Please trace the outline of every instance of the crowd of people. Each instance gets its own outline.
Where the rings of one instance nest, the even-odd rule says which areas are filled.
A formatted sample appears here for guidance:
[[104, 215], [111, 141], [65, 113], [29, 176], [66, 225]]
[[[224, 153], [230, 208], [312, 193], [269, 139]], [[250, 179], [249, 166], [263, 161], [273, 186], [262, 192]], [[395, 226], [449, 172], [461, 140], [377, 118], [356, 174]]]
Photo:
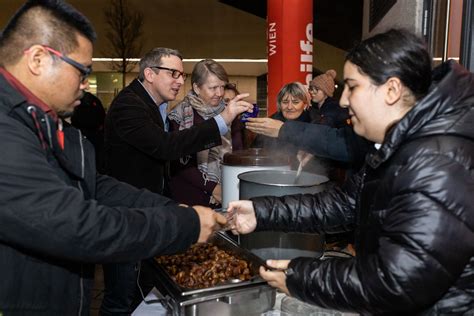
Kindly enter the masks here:
[[[356, 256], [350, 258], [270, 260], [266, 264], [278, 270], [260, 268], [261, 276], [280, 291], [311, 304], [365, 314], [467, 315], [474, 310], [474, 205], [471, 192], [474, 187], [474, 75], [452, 60], [432, 70], [431, 59], [422, 40], [406, 30], [389, 30], [362, 41], [348, 52], [344, 66], [344, 88], [339, 103], [334, 96], [336, 72], [331, 69], [313, 78], [308, 88], [298, 81], [284, 84], [277, 97], [278, 111], [269, 117], [249, 118], [244, 124], [239, 116], [254, 109], [247, 93], [240, 93], [222, 65], [209, 58], [196, 63], [191, 74], [191, 90], [171, 109], [186, 79], [180, 51], [157, 46], [140, 59], [138, 76], [114, 98], [106, 114], [99, 99], [87, 92], [96, 32], [87, 17], [62, 0], [27, 0], [0, 33], [0, 142], [3, 147], [0, 163], [0, 279], [0, 315], [88, 315], [96, 263], [103, 265], [105, 289], [100, 315], [130, 315], [143, 296], [143, 260], [157, 255], [178, 253], [206, 240], [224, 226], [230, 224], [235, 235], [267, 230], [297, 231], [326, 234], [350, 234], [354, 240]], [[328, 175], [334, 184], [326, 191], [315, 194], [263, 197], [229, 202], [228, 212], [234, 212], [232, 224], [212, 209], [222, 206], [221, 165], [225, 153], [249, 147], [261, 147], [291, 154], [292, 169], [304, 164], [307, 171]]]
[[[202, 198], [194, 201], [180, 199], [175, 190], [170, 192], [172, 161], [213, 148], [223, 148], [222, 143], [229, 131], [229, 127], [239, 113], [252, 108], [252, 104], [242, 100], [249, 94], [241, 94], [232, 99], [222, 110], [206, 120], [202, 119], [195, 125], [192, 116], [186, 116], [185, 128], [178, 128], [176, 122], [167, 118], [168, 102], [174, 101], [186, 77], [183, 71], [182, 56], [177, 50], [159, 47], [151, 50], [139, 61], [139, 76], [115, 97], [107, 113], [105, 123], [105, 170], [108, 175], [139, 188], [143, 188], [161, 195], [171, 197], [174, 191], [174, 197], [184, 205], [210, 205], [210, 200], [203, 204]], [[140, 270], [140, 263], [112, 263], [104, 266], [105, 293], [101, 310], [101, 314], [130, 313], [136, 298], [140, 293], [136, 280]], [[206, 87], [202, 87], [207, 69], [192, 74], [197, 77], [195, 85], [202, 95]], [[222, 94], [218, 94], [217, 99], [210, 91], [206, 91], [206, 101], [216, 98], [219, 104]], [[220, 194], [215, 186], [210, 193], [220, 199]], [[175, 186], [179, 175], [177, 170], [173, 177]], [[202, 104], [203, 98], [195, 97], [194, 102]], [[203, 189], [193, 196], [204, 195], [204, 184], [202, 184]], [[184, 109], [192, 115], [191, 107]], [[213, 80], [221, 80], [214, 76]], [[217, 91], [222, 90], [219, 85]]]

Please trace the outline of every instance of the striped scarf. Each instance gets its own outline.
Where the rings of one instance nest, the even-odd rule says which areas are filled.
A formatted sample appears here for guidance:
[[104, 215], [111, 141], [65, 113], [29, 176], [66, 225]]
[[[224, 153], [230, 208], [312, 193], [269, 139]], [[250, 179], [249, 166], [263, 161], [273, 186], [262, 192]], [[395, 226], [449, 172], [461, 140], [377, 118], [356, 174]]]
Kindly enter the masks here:
[[[179, 125], [179, 130], [181, 130], [192, 127], [194, 123], [194, 114], [193, 109], [203, 118], [206, 120], [219, 114], [225, 109], [225, 105], [222, 101], [218, 106], [214, 107], [206, 105], [193, 91], [190, 91], [182, 101], [168, 114], [168, 118], [178, 123]], [[222, 145], [214, 147], [210, 149], [204, 150], [197, 153], [197, 160], [198, 168], [201, 172], [205, 181], [212, 181], [217, 183], [221, 183], [221, 164], [225, 153], [232, 151], [230, 126], [228, 132], [225, 136], [221, 136], [222, 141]], [[184, 157], [180, 159], [188, 159], [190, 158]]]

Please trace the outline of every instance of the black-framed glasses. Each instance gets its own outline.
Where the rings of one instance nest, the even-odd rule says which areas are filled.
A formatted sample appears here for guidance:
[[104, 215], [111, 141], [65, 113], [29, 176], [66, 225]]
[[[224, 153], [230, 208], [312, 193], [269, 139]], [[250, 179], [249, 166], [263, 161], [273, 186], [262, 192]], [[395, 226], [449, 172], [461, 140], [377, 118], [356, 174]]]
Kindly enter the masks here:
[[182, 76], [184, 81], [185, 79], [186, 81], [187, 76], [185, 73], [175, 69], [159, 66], [151, 66], [148, 68], [153, 68], [170, 71], [171, 73], [171, 77], [175, 79], [179, 79], [180, 76]]
[[81, 76], [81, 82], [84, 82], [92, 72], [92, 67], [88, 67], [66, 56], [60, 52], [50, 47], [45, 45], [40, 45], [43, 47], [48, 51], [62, 60], [75, 68], [80, 72]]

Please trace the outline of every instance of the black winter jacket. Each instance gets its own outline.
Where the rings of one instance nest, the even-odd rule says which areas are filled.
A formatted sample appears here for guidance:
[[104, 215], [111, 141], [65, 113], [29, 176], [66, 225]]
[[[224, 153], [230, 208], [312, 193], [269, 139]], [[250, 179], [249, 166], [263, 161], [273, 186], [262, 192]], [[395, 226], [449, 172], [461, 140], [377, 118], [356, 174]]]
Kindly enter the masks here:
[[417, 103], [388, 133], [380, 149], [367, 155], [367, 165], [342, 188], [315, 195], [298, 195], [275, 198], [268, 197], [252, 199], [256, 210], [258, 230], [278, 229], [294, 231], [329, 232], [345, 231], [356, 225], [356, 244], [357, 256], [352, 259], [317, 260], [309, 258], [295, 258], [288, 265], [295, 272], [285, 280], [290, 293], [300, 299], [322, 306], [368, 314], [387, 315], [472, 315], [474, 309], [474, 75], [455, 63], [447, 63], [439, 70], [443, 78], [437, 78], [428, 95]]
[[[284, 139], [270, 137], [262, 134], [257, 134], [252, 144], [251, 148], [264, 148], [272, 150], [286, 151], [288, 153], [296, 155], [298, 149], [293, 144], [293, 139]], [[308, 110], [304, 110], [298, 118], [294, 120], [288, 120], [284, 117], [282, 112], [280, 110], [269, 117], [272, 119], [281, 121], [285, 123], [289, 122], [310, 123], [311, 121], [311, 117]]]
[[118, 179], [139, 188], [144, 188], [157, 193], [167, 193], [165, 189], [169, 178], [169, 161], [216, 146], [221, 145], [221, 139], [218, 125], [214, 119], [207, 120], [189, 129], [171, 132], [165, 131], [162, 117], [157, 106], [139, 81], [135, 79], [132, 83], [121, 91], [114, 100], [106, 116], [105, 131], [106, 173]]
[[[338, 128], [320, 124], [307, 123], [295, 121], [286, 121], [281, 128], [277, 137], [283, 141], [290, 142], [295, 146], [316, 156], [329, 159], [348, 164], [348, 166], [354, 170], [359, 170], [364, 163], [366, 154], [373, 145], [373, 143], [359, 136], [353, 131], [352, 126], [347, 124], [342, 127]], [[302, 137], [300, 135], [308, 135]]]
[[65, 140], [64, 152], [59, 146], [56, 134], [56, 123], [38, 107], [28, 102], [0, 75], [0, 224], [0, 315], [84, 315], [89, 313], [90, 294], [94, 278], [94, 263], [138, 261], [158, 254], [171, 253], [184, 250], [198, 239], [200, 227], [198, 216], [194, 210], [180, 207], [173, 201], [145, 190], [140, 190], [109, 177], [97, 174], [92, 145], [82, 137], [79, 131], [69, 125], [64, 128]]
[[308, 111], [311, 117], [311, 123], [326, 125], [332, 127], [339, 128], [343, 127], [347, 125], [347, 121], [350, 117], [347, 108], [342, 108], [339, 104], [336, 99], [328, 96], [324, 101], [320, 108], [317, 103], [311, 102], [312, 104]]

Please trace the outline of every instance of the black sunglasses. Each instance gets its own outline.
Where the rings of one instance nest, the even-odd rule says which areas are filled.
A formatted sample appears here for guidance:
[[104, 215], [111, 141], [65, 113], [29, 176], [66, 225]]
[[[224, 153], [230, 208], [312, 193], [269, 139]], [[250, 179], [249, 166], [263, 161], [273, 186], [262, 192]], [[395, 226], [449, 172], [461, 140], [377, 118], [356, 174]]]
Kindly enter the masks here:
[[87, 67], [80, 63], [66, 56], [60, 52], [48, 46], [44, 45], [42, 45], [44, 48], [65, 62], [77, 69], [81, 74], [81, 82], [84, 82], [92, 72], [92, 68], [91, 67]]
[[148, 68], [153, 68], [170, 71], [171, 73], [171, 77], [175, 79], [179, 79], [180, 76], [182, 76], [184, 81], [185, 79], [186, 81], [187, 76], [186, 74], [178, 70], [170, 68], [159, 66], [151, 66]]

